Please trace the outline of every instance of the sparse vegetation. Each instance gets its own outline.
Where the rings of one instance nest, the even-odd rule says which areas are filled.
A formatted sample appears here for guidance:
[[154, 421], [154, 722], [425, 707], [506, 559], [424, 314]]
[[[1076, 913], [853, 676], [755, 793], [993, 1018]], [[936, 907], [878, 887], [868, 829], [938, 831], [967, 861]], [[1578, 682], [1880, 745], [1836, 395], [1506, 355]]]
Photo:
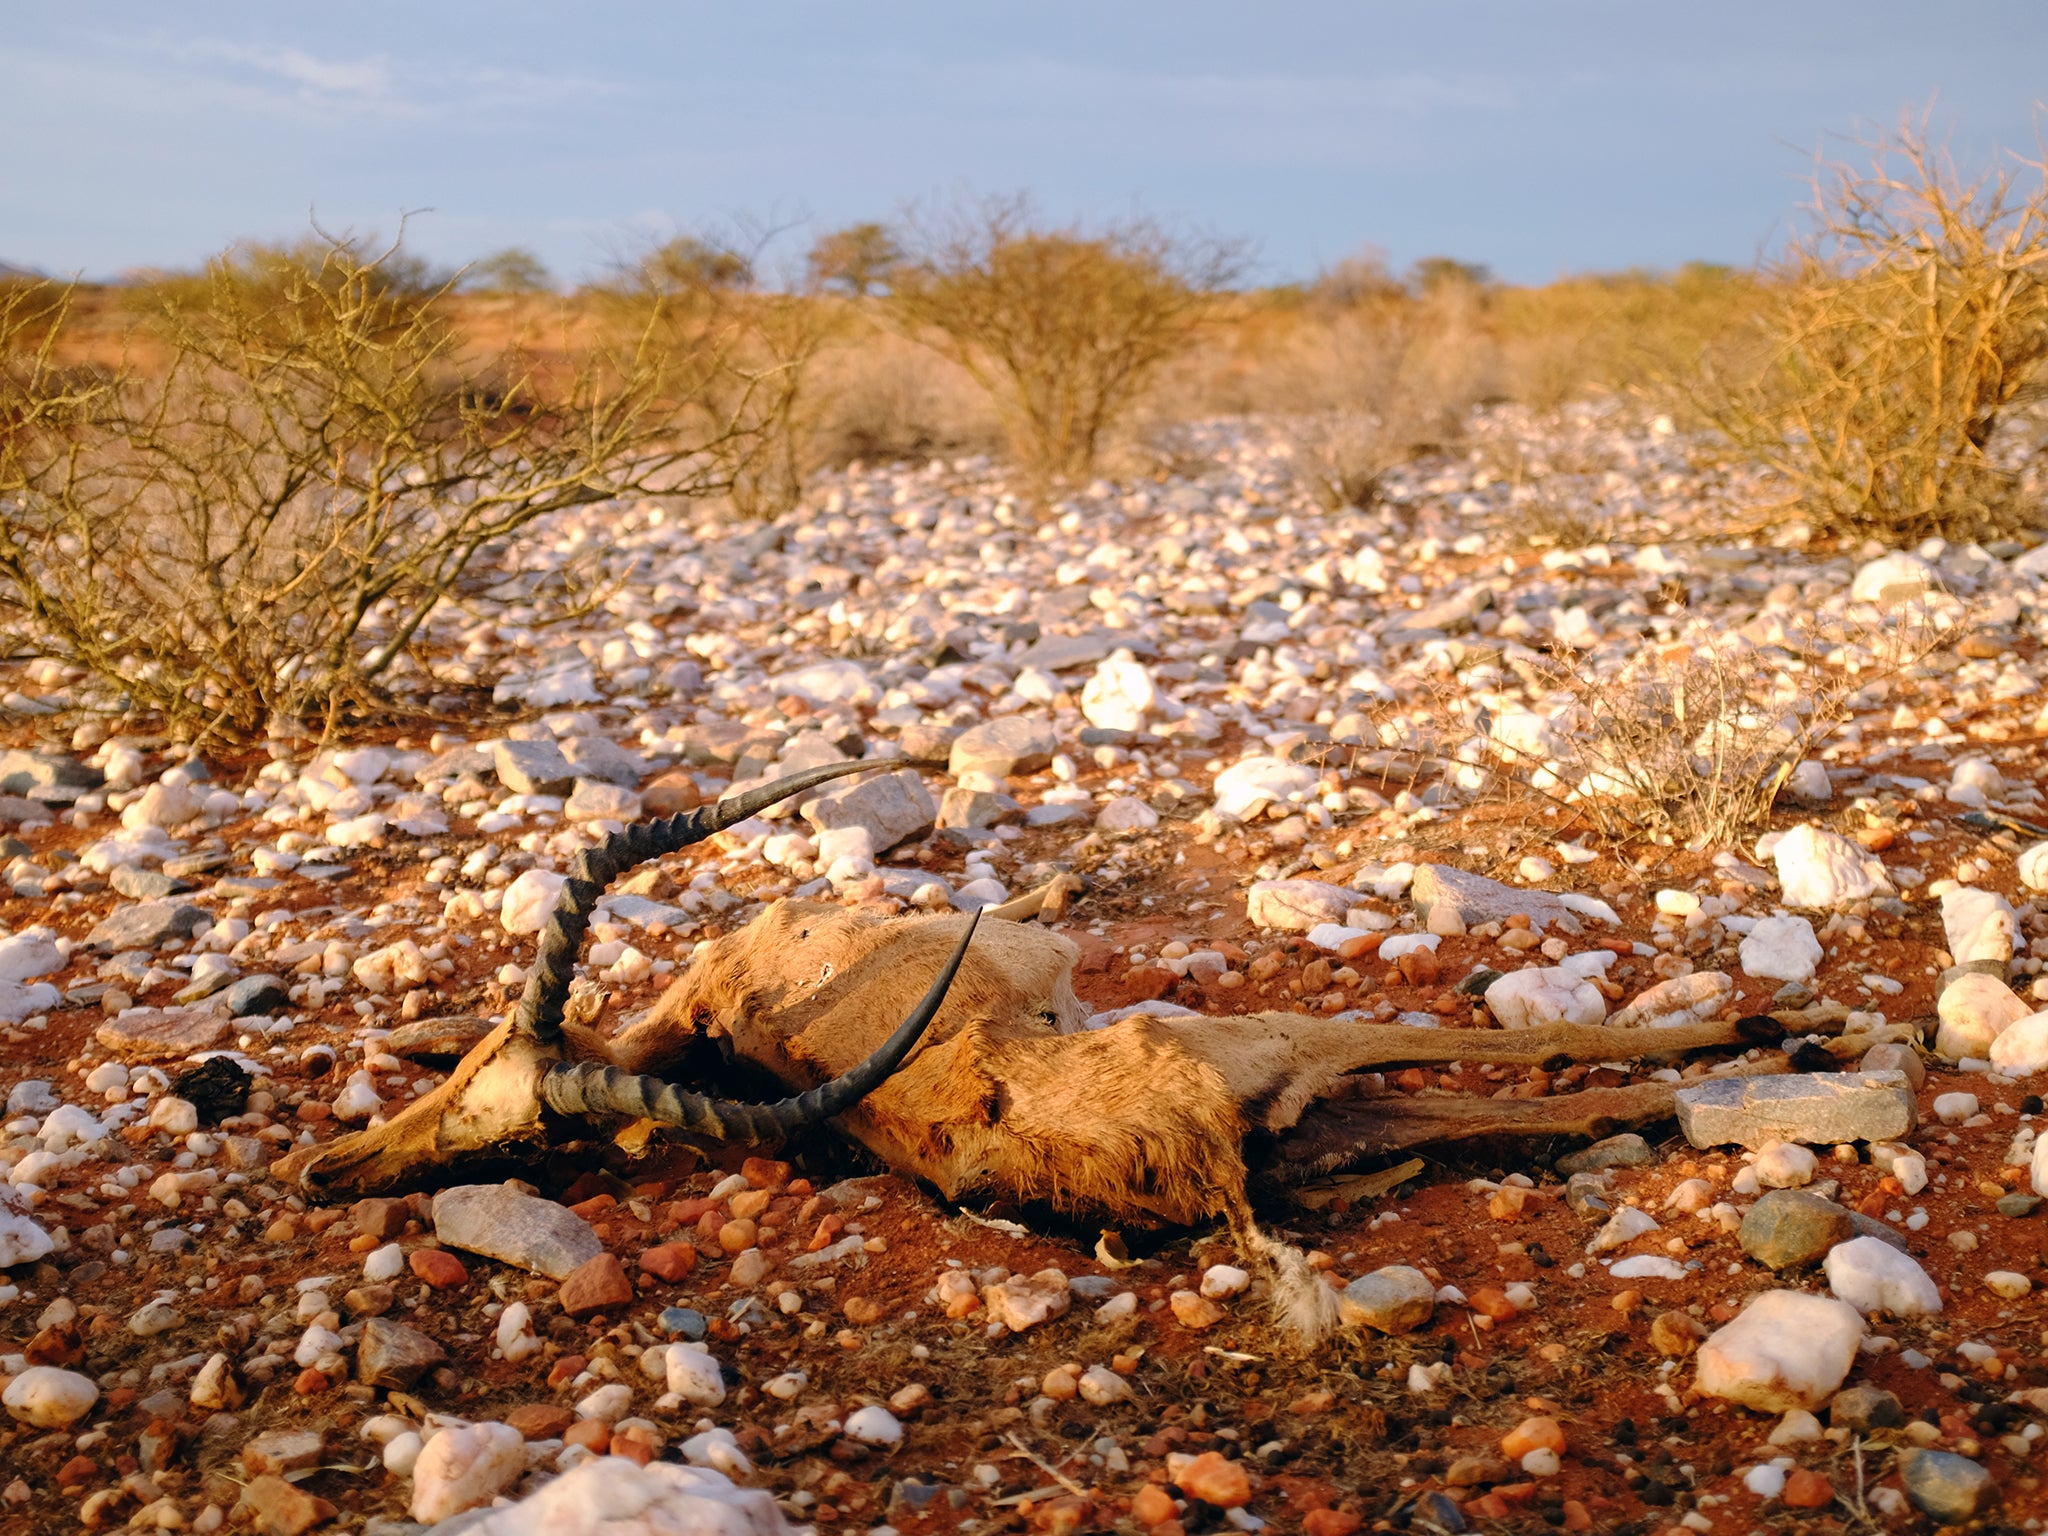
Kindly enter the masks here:
[[1817, 175], [1810, 228], [1790, 248], [1765, 288], [1760, 363], [1723, 372], [1720, 392], [1705, 397], [1705, 407], [1738, 449], [1783, 474], [1799, 512], [1823, 533], [1907, 543], [1931, 535], [1952, 539], [1989, 538], [2035, 524], [2039, 510], [2017, 501], [2015, 464], [2001, 452], [2000, 433], [2018, 407], [2042, 397], [2048, 350], [2048, 164], [2017, 158], [1975, 177], [1964, 174], [1910, 122], [1868, 146], [1868, 165], [1832, 164]]
[[812, 282], [822, 287], [839, 289], [857, 299], [886, 288], [905, 256], [894, 234], [885, 225], [865, 221], [822, 235], [807, 254], [807, 268]]
[[337, 238], [250, 266], [224, 258], [202, 278], [159, 286], [149, 332], [168, 365], [81, 386], [53, 361], [52, 301], [31, 293], [4, 311], [11, 367], [0, 412], [13, 425], [0, 449], [8, 537], [0, 546], [0, 625], [14, 649], [79, 668], [185, 732], [251, 735], [271, 722], [364, 703], [480, 551], [553, 511], [646, 490], [698, 495], [729, 487], [767, 436], [732, 336], [713, 327], [663, 333], [658, 312], [550, 373], [515, 351], [480, 363], [462, 354], [443, 289], [423, 294], [385, 274], [400, 253]]
[[1157, 222], [1137, 217], [1099, 229], [1045, 227], [1022, 200], [985, 202], [912, 233], [913, 256], [896, 272], [887, 301], [889, 312], [908, 335], [930, 342], [969, 373], [993, 399], [1020, 468], [1045, 483], [1076, 480], [1091, 473], [1110, 429], [1122, 421], [1163, 365], [1187, 347], [1215, 310], [1215, 295], [1240, 269], [1235, 247], [1178, 236]]

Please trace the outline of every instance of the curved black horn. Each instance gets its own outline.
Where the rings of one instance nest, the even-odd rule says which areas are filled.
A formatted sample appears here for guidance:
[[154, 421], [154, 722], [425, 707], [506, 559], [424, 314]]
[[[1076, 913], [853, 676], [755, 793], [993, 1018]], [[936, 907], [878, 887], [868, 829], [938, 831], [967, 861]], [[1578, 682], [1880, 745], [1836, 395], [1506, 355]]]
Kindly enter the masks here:
[[771, 1141], [851, 1108], [893, 1073], [921, 1039], [944, 1001], [980, 920], [979, 911], [970, 920], [958, 944], [915, 1009], [879, 1049], [849, 1071], [808, 1092], [767, 1105], [746, 1104], [689, 1093], [655, 1077], [630, 1074], [614, 1067], [593, 1063], [558, 1063], [544, 1075], [540, 1090], [543, 1103], [564, 1115], [623, 1114], [676, 1126], [708, 1138], [745, 1142]]
[[614, 880], [641, 863], [681, 850], [809, 788], [839, 777], [879, 768], [894, 770], [911, 765], [907, 759], [863, 759], [819, 766], [719, 800], [712, 805], [665, 819], [635, 823], [575, 856], [570, 874], [539, 937], [538, 951], [513, 1021], [515, 1030], [550, 1045], [558, 1041], [574, 968], [597, 900]]

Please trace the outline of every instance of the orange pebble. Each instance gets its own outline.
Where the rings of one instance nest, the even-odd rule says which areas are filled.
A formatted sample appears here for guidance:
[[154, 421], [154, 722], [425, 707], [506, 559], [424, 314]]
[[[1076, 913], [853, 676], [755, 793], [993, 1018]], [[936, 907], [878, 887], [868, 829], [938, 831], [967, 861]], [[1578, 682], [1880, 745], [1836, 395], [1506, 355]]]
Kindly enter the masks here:
[[1547, 1448], [1562, 1456], [1567, 1444], [1563, 1429], [1555, 1419], [1541, 1415], [1527, 1418], [1504, 1437], [1500, 1443], [1502, 1454], [1510, 1460], [1518, 1460], [1532, 1451]]
[[1178, 1508], [1176, 1501], [1160, 1485], [1146, 1484], [1134, 1498], [1131, 1510], [1133, 1519], [1142, 1526], [1150, 1527], [1177, 1516]]
[[1830, 1505], [1835, 1497], [1832, 1485], [1826, 1477], [1809, 1469], [1801, 1468], [1789, 1473], [1780, 1497], [1781, 1504], [1789, 1508], [1819, 1509]]

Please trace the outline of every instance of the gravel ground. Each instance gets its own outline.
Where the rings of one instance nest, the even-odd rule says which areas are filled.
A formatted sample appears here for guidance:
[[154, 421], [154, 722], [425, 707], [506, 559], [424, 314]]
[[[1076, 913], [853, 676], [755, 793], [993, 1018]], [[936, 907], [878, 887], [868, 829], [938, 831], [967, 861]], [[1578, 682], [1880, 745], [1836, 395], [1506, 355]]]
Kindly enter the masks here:
[[[1308, 1530], [1709, 1531], [2041, 1527], [2048, 1149], [2034, 1150], [2048, 1050], [2041, 686], [2048, 548], [1824, 549], [1665, 423], [1587, 407], [1553, 421], [1489, 412], [1474, 454], [1405, 468], [1373, 511], [1318, 512], [1255, 424], [1207, 423], [1156, 478], [1093, 486], [1039, 515], [984, 461], [844, 472], [769, 527], [649, 505], [588, 508], [550, 522], [437, 615], [389, 723], [327, 747], [294, 737], [191, 757], [40, 663], [7, 671], [1, 938], [0, 1377], [6, 1379], [0, 1529], [647, 1531]], [[596, 1146], [470, 1172], [465, 1190], [322, 1206], [270, 1176], [283, 1152], [388, 1118], [434, 1085], [519, 993], [536, 929], [570, 856], [609, 829], [840, 756], [917, 760], [895, 790], [749, 821], [614, 887], [583, 959], [601, 1028], [639, 1017], [703, 945], [785, 896], [911, 912], [994, 905], [1070, 873], [1083, 882], [1054, 925], [1080, 946], [1074, 986], [1091, 1013], [1298, 1011], [1425, 1028], [1780, 1017], [1721, 1050], [1558, 1067], [1405, 1066], [1355, 1080], [1362, 1098], [1524, 1100], [1631, 1083], [1680, 1083], [1681, 1117], [1606, 1142], [1463, 1140], [1363, 1162], [1261, 1212], [1352, 1304], [1353, 1326], [1309, 1349], [1268, 1321], [1265, 1281], [1221, 1230], [1104, 1233], [1039, 1211], [952, 1209], [827, 1132], [763, 1155], [662, 1139], [641, 1159]], [[1702, 664], [1744, 698], [1665, 700], [1650, 723], [1776, 788], [1765, 816], [1736, 836], [1684, 836], [1705, 795], [1666, 820], [1616, 805], [1585, 691]], [[512, 1205], [487, 1244], [458, 1214], [507, 1176], [540, 1197], [574, 1264], [539, 1255], [537, 1207]], [[1717, 1104], [1752, 1078], [1799, 1089], [1790, 1109]]]

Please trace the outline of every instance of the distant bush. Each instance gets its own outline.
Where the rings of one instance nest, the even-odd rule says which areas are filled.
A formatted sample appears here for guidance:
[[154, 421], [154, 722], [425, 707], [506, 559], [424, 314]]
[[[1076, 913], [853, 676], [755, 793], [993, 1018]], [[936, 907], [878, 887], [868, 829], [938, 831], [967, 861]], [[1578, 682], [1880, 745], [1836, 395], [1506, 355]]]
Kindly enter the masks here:
[[1239, 271], [1239, 252], [1232, 246], [1178, 236], [1151, 219], [1133, 218], [1097, 229], [1044, 227], [1025, 201], [982, 203], [909, 232], [913, 255], [892, 276], [887, 310], [908, 336], [927, 341], [959, 364], [988, 392], [1005, 427], [1013, 456], [1025, 473], [1046, 484], [1083, 478], [1092, 472], [1109, 430], [1124, 418], [1167, 361], [1185, 349], [1214, 311], [1215, 294]]
[[553, 288], [553, 278], [543, 261], [531, 251], [518, 247], [508, 247], [481, 258], [468, 266], [460, 276], [459, 285], [464, 292], [493, 296], [523, 295], [547, 292]]
[[540, 370], [518, 353], [473, 360], [451, 322], [446, 290], [418, 291], [398, 253], [329, 238], [253, 262], [241, 252], [214, 263], [202, 281], [157, 285], [148, 341], [163, 364], [86, 383], [55, 365], [51, 297], [37, 293], [0, 304], [0, 500], [8, 536], [0, 542], [0, 631], [14, 653], [56, 657], [187, 735], [251, 736], [273, 722], [375, 704], [384, 679], [479, 552], [550, 512], [636, 493], [703, 494], [726, 487], [760, 434], [729, 406], [730, 351], [713, 331], [692, 351], [643, 323]]
[[877, 222], [862, 222], [820, 236], [807, 255], [807, 267], [812, 281], [822, 287], [840, 289], [857, 299], [886, 288], [905, 256], [893, 232]]
[[1703, 404], [1737, 447], [1787, 477], [1801, 513], [1822, 534], [1898, 542], [1994, 537], [2038, 522], [2039, 509], [2019, 503], [2017, 476], [1999, 454], [1998, 434], [2019, 406], [2042, 397], [2048, 349], [2048, 166], [2020, 159], [1968, 178], [1910, 122], [1870, 144], [1866, 167], [1835, 164], [1819, 173], [1809, 229], [1792, 243], [1766, 286], [1758, 363], [1724, 371]]

